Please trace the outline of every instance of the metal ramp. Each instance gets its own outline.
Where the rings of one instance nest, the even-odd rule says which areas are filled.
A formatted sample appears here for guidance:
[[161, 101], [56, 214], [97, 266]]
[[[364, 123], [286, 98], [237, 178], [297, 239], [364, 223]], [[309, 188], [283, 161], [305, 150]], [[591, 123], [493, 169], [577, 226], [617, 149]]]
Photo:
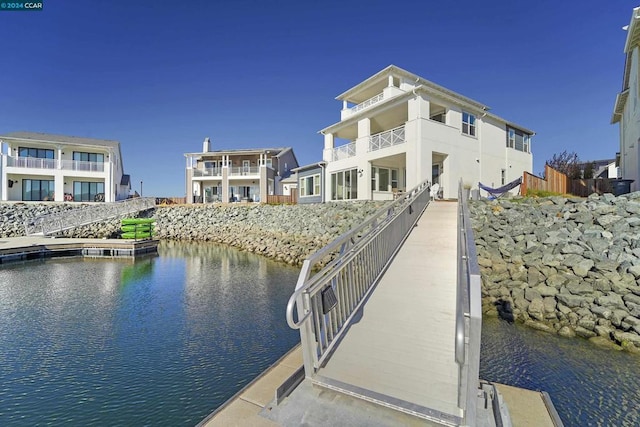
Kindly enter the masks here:
[[478, 380], [481, 324], [480, 281], [466, 203], [435, 202], [429, 207], [429, 189], [427, 181], [383, 209], [357, 228], [346, 233], [305, 261], [294, 293], [287, 306], [287, 321], [292, 328], [300, 329], [306, 380], [316, 385], [402, 412], [439, 425], [475, 425], [477, 417], [479, 384]]
[[49, 236], [67, 230], [97, 222], [129, 215], [155, 207], [155, 198], [150, 197], [146, 198], [138, 197], [110, 203], [103, 203], [86, 206], [80, 209], [76, 209], [64, 212], [42, 215], [35, 218], [25, 220], [24, 224], [26, 236]]

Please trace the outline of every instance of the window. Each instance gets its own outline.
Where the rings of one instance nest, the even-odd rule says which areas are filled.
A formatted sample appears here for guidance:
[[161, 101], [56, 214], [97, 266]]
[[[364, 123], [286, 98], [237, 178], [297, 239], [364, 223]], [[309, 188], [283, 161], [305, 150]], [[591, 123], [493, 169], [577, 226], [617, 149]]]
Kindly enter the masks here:
[[530, 141], [531, 135], [522, 131], [518, 129], [507, 127], [507, 140], [506, 145], [508, 148], [512, 148], [516, 150], [528, 153], [530, 152]]
[[42, 180], [22, 179], [22, 201], [39, 201], [54, 200], [54, 180]]
[[476, 136], [476, 117], [469, 113], [463, 111], [462, 129], [462, 133], [472, 136]]
[[19, 147], [19, 156], [22, 157], [45, 158], [46, 159], [54, 159], [54, 151], [49, 149], [31, 148], [23, 147]]
[[316, 196], [320, 195], [320, 174], [315, 175], [307, 176], [300, 178], [300, 189], [299, 193], [301, 197], [308, 196]]
[[104, 163], [104, 154], [100, 153], [77, 152], [73, 151], [73, 160], [78, 161], [97, 162]]
[[381, 191], [388, 192], [398, 188], [398, 169], [394, 169], [372, 166], [372, 191]]
[[505, 169], [501, 169], [501, 185], [505, 185], [506, 183], [506, 171]]
[[100, 201], [100, 197], [104, 201], [104, 182], [89, 182], [73, 181], [73, 200], [77, 202], [87, 202]]
[[357, 192], [358, 178], [357, 169], [353, 169], [349, 170], [343, 171], [331, 174], [331, 200], [350, 200], [357, 199]]

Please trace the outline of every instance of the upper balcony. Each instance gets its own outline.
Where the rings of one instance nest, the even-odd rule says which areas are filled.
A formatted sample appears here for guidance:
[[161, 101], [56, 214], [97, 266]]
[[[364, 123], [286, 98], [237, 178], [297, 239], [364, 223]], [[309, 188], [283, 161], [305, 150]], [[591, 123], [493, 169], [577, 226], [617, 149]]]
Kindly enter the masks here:
[[399, 127], [370, 136], [369, 141], [369, 151], [374, 151], [393, 146], [406, 142], [405, 135], [405, 129], [404, 125]]
[[48, 169], [53, 170], [57, 169], [73, 171], [100, 172], [105, 172], [105, 162], [96, 162], [72, 160], [65, 160], [45, 158], [26, 157], [14, 156], [6, 156], [7, 160], [6, 167], [11, 167], [29, 169]]
[[[235, 167], [228, 167], [228, 176], [236, 178], [243, 177], [255, 179], [260, 177], [260, 166], [239, 166]], [[193, 168], [193, 177], [208, 177], [221, 179], [224, 167], [215, 167], [211, 168]], [[269, 168], [269, 166], [263, 166]]]
[[[371, 152], [398, 145], [406, 142], [405, 131], [405, 126], [403, 125], [398, 127], [369, 136], [366, 147], [367, 152]], [[328, 152], [329, 158], [324, 160], [332, 161], [336, 161], [350, 158], [363, 153], [358, 151], [356, 141], [354, 141], [343, 145], [335, 147]], [[364, 151], [365, 150], [364, 146], [361, 146], [360, 150]]]
[[341, 121], [371, 107], [400, 94], [405, 93], [402, 89], [394, 86], [388, 86], [390, 87], [385, 87], [383, 91], [363, 101], [352, 107], [348, 107], [347, 101], [343, 101], [343, 108], [341, 111]]

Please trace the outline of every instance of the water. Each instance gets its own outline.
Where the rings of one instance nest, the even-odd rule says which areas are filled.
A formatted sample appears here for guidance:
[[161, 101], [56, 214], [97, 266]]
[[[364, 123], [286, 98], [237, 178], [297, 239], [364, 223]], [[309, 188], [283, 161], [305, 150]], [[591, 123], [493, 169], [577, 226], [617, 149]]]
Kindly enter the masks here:
[[492, 318], [483, 320], [482, 346], [480, 376], [485, 379], [534, 390], [543, 390], [548, 392], [565, 426], [640, 426], [640, 388], [637, 383], [640, 378], [640, 356], [599, 348], [582, 339], [569, 339], [533, 330], [517, 324]]
[[[298, 332], [289, 329], [283, 316], [286, 302], [293, 290], [299, 270], [249, 254], [211, 244], [183, 244], [164, 242], [157, 256], [130, 261], [72, 259], [9, 265], [0, 269], [0, 425], [152, 425], [191, 426], [200, 421], [298, 342]], [[481, 378], [549, 392], [566, 426], [604, 426], [639, 425], [640, 416], [640, 357], [600, 349], [578, 339], [564, 339], [494, 319], [484, 319]]]
[[286, 303], [294, 288], [299, 270], [252, 255], [213, 245], [170, 245], [159, 248], [160, 256], [146, 258], [135, 262], [115, 260], [59, 260], [10, 266], [0, 269], [0, 425], [194, 425], [295, 345], [300, 335], [287, 327], [284, 317]]

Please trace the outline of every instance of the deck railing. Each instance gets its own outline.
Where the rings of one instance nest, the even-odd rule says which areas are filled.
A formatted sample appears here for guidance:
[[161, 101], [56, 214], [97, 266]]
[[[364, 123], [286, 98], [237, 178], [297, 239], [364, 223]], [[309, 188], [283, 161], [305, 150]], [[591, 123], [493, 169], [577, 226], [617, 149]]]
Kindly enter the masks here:
[[193, 177], [212, 176], [222, 176], [222, 168], [201, 168], [203, 169], [194, 168], [193, 171]]
[[332, 161], [335, 161], [355, 156], [356, 154], [356, 146], [355, 141], [351, 143], [340, 146], [334, 148], [332, 154]]
[[306, 377], [311, 377], [315, 374], [339, 338], [343, 334], [367, 296], [381, 277], [429, 202], [428, 182], [424, 181], [413, 189], [386, 205], [360, 225], [340, 236], [305, 260], [294, 292], [289, 300], [286, 311], [286, 319], [291, 328], [300, 329]]
[[349, 109], [354, 114], [371, 106], [383, 100], [384, 98], [384, 93], [380, 93], [376, 95]]
[[235, 176], [254, 175], [258, 175], [260, 172], [260, 167], [258, 166], [241, 166], [237, 167], [234, 167], [230, 168], [230, 175]]
[[405, 130], [404, 125], [396, 128], [370, 136], [369, 151], [374, 151], [385, 148], [400, 144], [405, 142]]
[[25, 233], [27, 236], [40, 234], [45, 236], [50, 235], [66, 230], [96, 222], [131, 214], [155, 207], [155, 198], [152, 197], [144, 198], [139, 197], [111, 203], [102, 203], [91, 206], [85, 206], [81, 208], [62, 212], [44, 215], [24, 221]]
[[474, 236], [468, 208], [468, 201], [464, 196], [462, 179], [459, 184], [458, 195], [458, 222], [457, 265], [456, 327], [455, 334], [455, 358], [459, 368], [459, 381], [458, 406], [464, 410], [464, 419], [468, 422], [473, 422], [476, 418], [477, 392], [479, 377], [480, 347], [481, 335], [481, 279], [476, 250]]
[[61, 160], [59, 165], [59, 160], [55, 159], [28, 157], [19, 157], [7, 156], [7, 167], [15, 167], [39, 169], [56, 169], [80, 171], [101, 172], [105, 171], [105, 162], [96, 162], [72, 160]]

